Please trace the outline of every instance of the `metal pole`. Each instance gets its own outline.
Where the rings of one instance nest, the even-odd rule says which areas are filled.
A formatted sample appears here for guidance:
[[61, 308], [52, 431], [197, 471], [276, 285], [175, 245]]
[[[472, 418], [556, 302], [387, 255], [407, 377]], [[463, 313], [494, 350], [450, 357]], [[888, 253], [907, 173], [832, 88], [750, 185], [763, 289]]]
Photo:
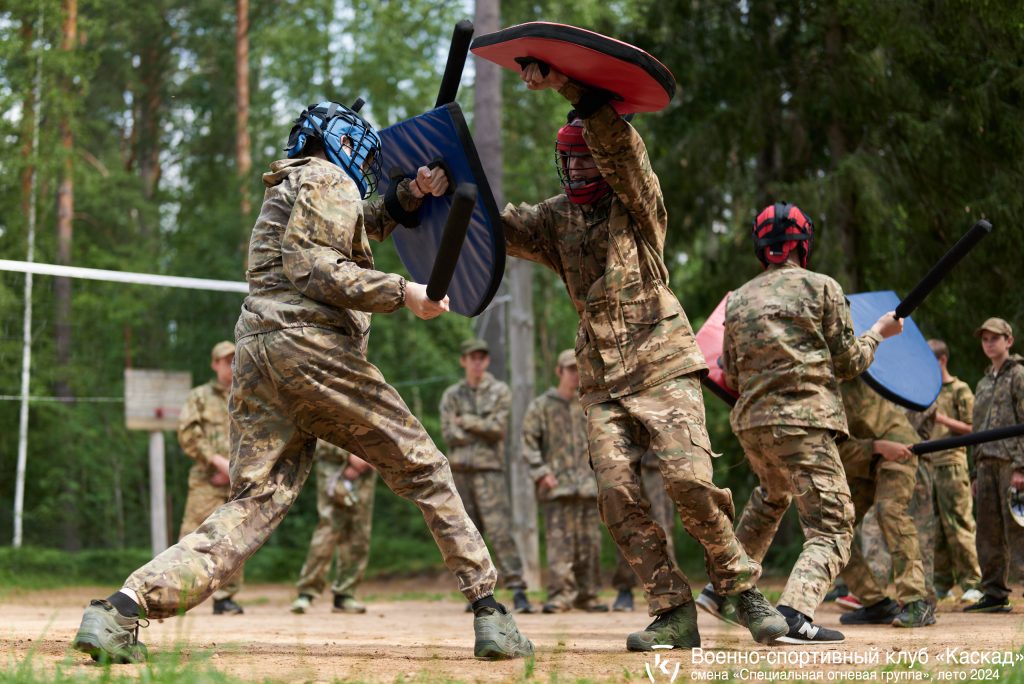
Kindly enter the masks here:
[[149, 449], [151, 527], [151, 535], [153, 555], [156, 556], [170, 546], [168, 542], [165, 479], [165, 447], [163, 431], [150, 432]]
[[[27, 464], [27, 435], [28, 431], [32, 329], [32, 308], [33, 274], [27, 273], [25, 279], [21, 384], [21, 395], [14, 506], [14, 525], [12, 545], [16, 549], [22, 547], [23, 535], [24, 488]], [[39, 132], [41, 117], [40, 111], [41, 91], [42, 51], [37, 52], [35, 80], [33, 90], [33, 120], [30, 192], [27, 222], [27, 262], [34, 261], [34, 249], [36, 218]], [[37, 39], [42, 35], [44, 14], [40, 2]]]

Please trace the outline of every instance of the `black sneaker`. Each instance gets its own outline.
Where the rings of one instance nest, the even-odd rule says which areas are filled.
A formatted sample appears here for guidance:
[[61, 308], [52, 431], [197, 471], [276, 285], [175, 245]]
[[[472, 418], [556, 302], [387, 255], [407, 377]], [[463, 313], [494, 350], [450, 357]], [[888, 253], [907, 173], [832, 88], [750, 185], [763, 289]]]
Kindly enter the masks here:
[[894, 619], [892, 624], [897, 627], [914, 628], [927, 626], [935, 624], [936, 620], [934, 608], [928, 601], [922, 600], [908, 602]]
[[991, 613], [1007, 613], [1011, 611], [1012, 607], [1008, 598], [998, 599], [989, 595], [985, 595], [982, 599], [975, 603], [964, 608], [964, 612]]
[[235, 615], [243, 614], [244, 612], [242, 607], [236, 603], [230, 597], [223, 599], [215, 599], [213, 607], [213, 614], [218, 615], [226, 614]]
[[528, 614], [534, 612], [534, 608], [522, 588], [515, 591], [513, 598], [513, 608], [514, 612]]
[[727, 600], [727, 597], [716, 594], [710, 582], [704, 588], [700, 594], [696, 597], [695, 602], [699, 608], [719, 619], [729, 624], [737, 626], [742, 626], [739, 622], [735, 610], [735, 603]]
[[870, 624], [891, 624], [900, 613], [899, 605], [888, 597], [878, 602], [844, 614], [840, 616], [840, 623], [847, 625]]
[[632, 593], [629, 589], [620, 589], [613, 605], [613, 611], [618, 612], [632, 612], [634, 609], [634, 601]]
[[823, 600], [823, 602], [832, 602], [837, 600], [841, 596], [847, 595], [849, 592], [845, 585], [841, 584], [835, 584], [832, 588], [826, 595]]
[[793, 644], [822, 644], [842, 642], [845, 638], [841, 632], [816, 625], [801, 613], [787, 606], [779, 606], [778, 610], [786, 619], [789, 629], [787, 634], [776, 639], [776, 643]]

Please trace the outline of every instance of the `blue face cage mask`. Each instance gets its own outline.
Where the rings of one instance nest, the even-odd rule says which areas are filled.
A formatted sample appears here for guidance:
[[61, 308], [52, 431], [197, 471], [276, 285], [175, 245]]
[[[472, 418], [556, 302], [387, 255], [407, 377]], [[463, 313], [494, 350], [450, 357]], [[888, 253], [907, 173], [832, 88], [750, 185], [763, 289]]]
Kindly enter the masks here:
[[[343, 169], [356, 184], [364, 200], [375, 191], [381, 173], [380, 164], [381, 141], [376, 131], [353, 109], [338, 103], [327, 101], [307, 107], [299, 116], [291, 130], [285, 150], [289, 159], [303, 155], [308, 140], [313, 139], [321, 142], [328, 160]], [[342, 140], [347, 137], [351, 142], [350, 152], [346, 152]]]

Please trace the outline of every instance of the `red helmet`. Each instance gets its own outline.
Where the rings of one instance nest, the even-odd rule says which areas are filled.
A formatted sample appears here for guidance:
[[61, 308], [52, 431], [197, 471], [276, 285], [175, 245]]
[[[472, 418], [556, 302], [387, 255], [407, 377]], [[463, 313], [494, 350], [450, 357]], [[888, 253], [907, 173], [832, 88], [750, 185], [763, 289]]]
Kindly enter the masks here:
[[755, 254], [766, 268], [770, 264], [780, 264], [785, 262], [794, 249], [798, 250], [801, 266], [806, 268], [812, 250], [813, 240], [813, 221], [796, 205], [781, 202], [770, 205], [761, 211], [753, 222], [752, 236]]
[[[609, 193], [611, 188], [600, 173], [592, 178], [580, 179], [580, 174], [592, 176], [591, 170], [596, 170], [596, 164], [583, 137], [583, 120], [574, 117], [558, 131], [556, 142], [556, 165], [560, 180], [570, 201], [576, 204], [587, 204], [595, 202]], [[572, 175], [570, 171], [570, 158], [577, 158], [579, 161], [572, 165]]]

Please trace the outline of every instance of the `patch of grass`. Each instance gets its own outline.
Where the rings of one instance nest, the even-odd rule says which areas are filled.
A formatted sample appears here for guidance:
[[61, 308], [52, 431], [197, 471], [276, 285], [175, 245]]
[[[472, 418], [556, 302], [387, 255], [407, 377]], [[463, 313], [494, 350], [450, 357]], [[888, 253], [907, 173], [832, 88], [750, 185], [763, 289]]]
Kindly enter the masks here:
[[216, 670], [209, 661], [208, 655], [193, 653], [185, 659], [180, 653], [157, 653], [144, 665], [136, 667], [109, 665], [83, 666], [79, 663], [61, 662], [51, 671], [36, 664], [31, 655], [5, 669], [0, 669], [0, 684], [62, 684], [68, 682], [93, 684], [98, 680], [104, 684], [135, 684], [140, 681], [149, 684], [240, 684], [253, 681], [266, 682], [271, 680], [240, 679]]

